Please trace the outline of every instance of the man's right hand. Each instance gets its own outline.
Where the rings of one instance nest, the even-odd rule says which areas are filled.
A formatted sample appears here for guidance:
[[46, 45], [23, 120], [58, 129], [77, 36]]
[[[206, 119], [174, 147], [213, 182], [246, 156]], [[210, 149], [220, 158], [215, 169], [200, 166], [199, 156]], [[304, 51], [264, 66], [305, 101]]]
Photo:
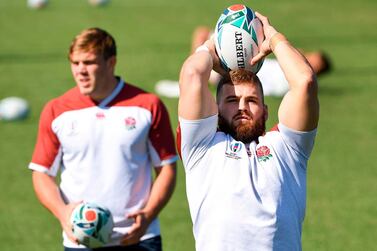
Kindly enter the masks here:
[[72, 229], [71, 218], [72, 213], [75, 207], [79, 205], [82, 202], [77, 202], [73, 203], [67, 204], [64, 208], [63, 207], [59, 216], [59, 220], [63, 230], [66, 234], [69, 239], [73, 242], [77, 244], [79, 244], [78, 240], [73, 233]]
[[32, 176], [33, 185], [37, 196], [42, 205], [46, 207], [59, 221], [64, 231], [67, 235], [73, 242], [78, 243], [77, 238], [75, 238], [72, 232], [72, 227], [70, 223], [70, 217], [73, 210], [80, 202], [66, 204], [63, 198], [62, 198], [60, 190], [55, 181], [55, 177], [51, 176], [46, 173], [37, 171], [33, 171]]

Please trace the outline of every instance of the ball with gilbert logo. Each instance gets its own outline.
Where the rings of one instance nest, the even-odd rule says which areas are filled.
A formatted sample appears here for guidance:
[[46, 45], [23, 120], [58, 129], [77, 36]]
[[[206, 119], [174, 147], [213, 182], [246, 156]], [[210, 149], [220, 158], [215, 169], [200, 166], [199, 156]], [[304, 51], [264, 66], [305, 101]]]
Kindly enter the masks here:
[[214, 37], [217, 54], [224, 69], [229, 70], [245, 69], [257, 73], [262, 65], [264, 61], [262, 60], [252, 67], [250, 63], [251, 58], [258, 54], [262, 43], [264, 39], [264, 36], [262, 24], [255, 14], [253, 10], [246, 6], [241, 4], [233, 5], [225, 9], [219, 18], [216, 25]]

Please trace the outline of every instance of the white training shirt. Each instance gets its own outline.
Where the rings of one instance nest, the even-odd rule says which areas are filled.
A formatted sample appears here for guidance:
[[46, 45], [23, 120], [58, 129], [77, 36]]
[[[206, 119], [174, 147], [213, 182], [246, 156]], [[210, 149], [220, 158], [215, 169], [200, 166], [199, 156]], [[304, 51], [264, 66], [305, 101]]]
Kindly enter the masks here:
[[265, 96], [276, 96], [280, 97], [284, 95], [289, 89], [289, 85], [283, 72], [277, 60], [275, 59], [265, 58], [261, 68], [258, 72], [257, 75], [261, 82], [263, 87], [263, 92]]
[[[74, 202], [83, 201], [96, 203], [109, 209], [113, 215], [115, 226], [110, 245], [118, 245], [120, 239], [129, 229], [133, 221], [125, 218], [127, 214], [143, 208], [148, 200], [152, 183], [152, 167], [158, 167], [175, 162], [177, 158], [174, 146], [174, 140], [167, 111], [161, 101], [154, 95], [141, 90], [120, 80], [115, 90], [109, 96], [99, 104], [95, 104], [89, 97], [81, 95], [77, 87], [70, 90], [62, 96], [51, 101], [45, 106], [41, 115], [37, 142], [29, 169], [45, 173], [51, 176], [56, 176], [61, 170], [61, 180], [60, 187], [63, 198], [68, 202]], [[160, 234], [158, 219], [155, 219], [150, 225], [143, 240]], [[64, 247], [85, 247], [75, 245], [64, 235]]]
[[181, 155], [186, 174], [186, 188], [197, 251], [263, 251], [268, 250], [291, 251], [301, 250], [301, 230], [305, 213], [306, 195], [306, 173], [307, 161], [313, 147], [316, 130], [309, 132], [298, 132], [290, 129], [281, 124], [264, 136], [259, 137], [259, 143], [253, 142], [248, 146], [234, 139], [229, 135], [217, 131], [218, 115], [204, 119], [191, 121], [180, 118], [180, 125], [177, 139], [178, 149]]

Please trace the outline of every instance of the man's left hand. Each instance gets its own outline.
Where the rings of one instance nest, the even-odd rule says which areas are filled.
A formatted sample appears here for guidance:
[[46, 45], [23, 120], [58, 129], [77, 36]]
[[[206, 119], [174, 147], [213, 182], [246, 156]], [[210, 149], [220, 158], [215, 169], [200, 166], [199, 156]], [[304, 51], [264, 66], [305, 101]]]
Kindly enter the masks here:
[[140, 238], [144, 235], [151, 221], [149, 220], [148, 219], [147, 214], [142, 210], [140, 210], [133, 213], [127, 215], [128, 220], [129, 219], [133, 218], [134, 222], [131, 228], [125, 236], [121, 241], [122, 245], [131, 245], [136, 244], [140, 242]]

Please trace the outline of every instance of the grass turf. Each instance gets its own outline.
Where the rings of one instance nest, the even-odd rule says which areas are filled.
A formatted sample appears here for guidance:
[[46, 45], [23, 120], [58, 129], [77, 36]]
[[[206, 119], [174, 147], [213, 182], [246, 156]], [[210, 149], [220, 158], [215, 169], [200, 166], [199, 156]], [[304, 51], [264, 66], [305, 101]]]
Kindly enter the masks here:
[[[31, 10], [26, 7], [26, 1], [10, 1], [0, 0], [0, 99], [9, 96], [22, 96], [30, 102], [32, 110], [28, 120], [17, 122], [0, 122], [0, 223], [0, 251], [35, 250], [62, 250], [59, 224], [38, 202], [32, 189], [30, 173], [27, 169], [35, 142], [39, 113], [45, 103], [74, 85], [67, 59], [67, 52], [70, 41], [81, 30], [88, 27], [99, 26], [113, 34], [118, 44], [118, 63], [116, 72], [130, 82], [150, 91], [154, 91], [154, 83], [161, 79], [177, 79], [181, 65], [189, 51], [192, 30], [198, 25], [214, 25], [223, 8], [229, 5], [229, 1], [137, 0], [112, 0], [108, 7], [94, 8], [88, 5], [86, 0], [50, 0], [48, 8], [41, 10]], [[323, 49], [331, 56], [334, 66], [330, 74], [319, 79], [320, 87], [321, 116], [315, 148], [309, 164], [307, 210], [302, 237], [304, 250], [373, 250], [377, 226], [376, 190], [377, 166], [374, 160], [377, 144], [377, 109], [376, 102], [377, 84], [376, 61], [377, 49], [376, 16], [377, 2], [373, 0], [349, 1], [307, 1], [291, 0], [282, 2], [262, 1], [244, 2], [249, 6], [270, 17], [272, 24], [289, 38], [297, 47], [308, 50]], [[172, 199], [160, 216], [164, 247], [167, 251], [195, 250], [185, 192], [184, 173], [180, 162], [177, 187]], [[269, 127], [277, 122], [276, 113], [280, 98], [266, 98], [270, 111]], [[162, 98], [169, 110], [173, 126], [177, 126], [177, 100]]]

